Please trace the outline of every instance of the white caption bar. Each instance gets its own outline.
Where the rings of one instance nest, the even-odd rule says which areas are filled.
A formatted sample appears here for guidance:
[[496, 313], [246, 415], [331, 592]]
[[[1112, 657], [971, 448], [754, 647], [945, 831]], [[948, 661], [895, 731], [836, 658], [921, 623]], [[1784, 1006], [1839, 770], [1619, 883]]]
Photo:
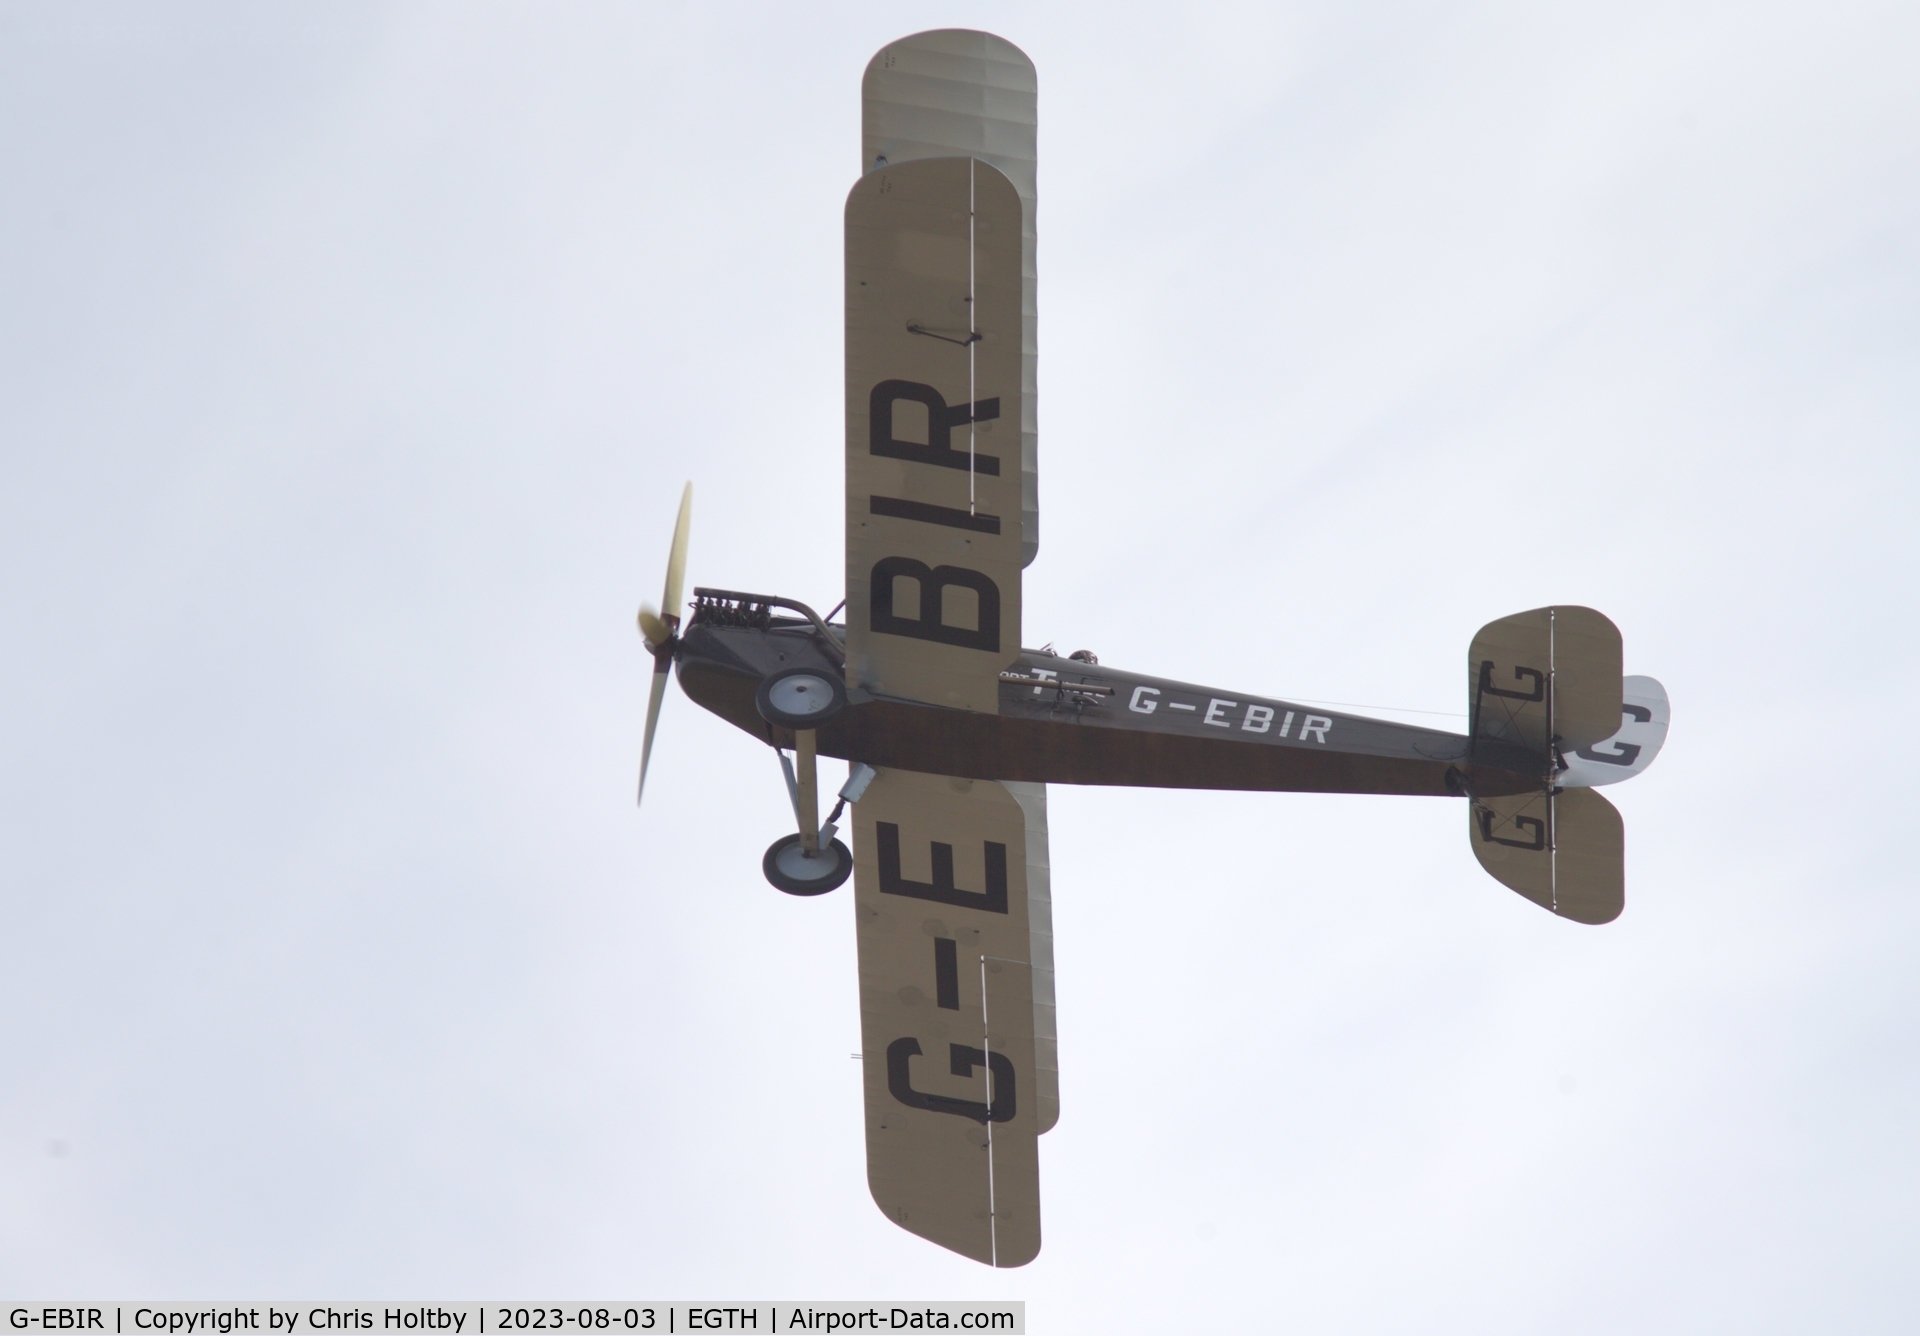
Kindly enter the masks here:
[[287, 1336], [324, 1336], [328, 1333], [443, 1333], [447, 1336], [491, 1336], [527, 1333], [592, 1334], [727, 1332], [754, 1333], [991, 1332], [1024, 1336], [1024, 1301], [671, 1301], [440, 1303], [138, 1303], [6, 1305], [7, 1330], [73, 1336], [232, 1336], [236, 1333], [283, 1333]]

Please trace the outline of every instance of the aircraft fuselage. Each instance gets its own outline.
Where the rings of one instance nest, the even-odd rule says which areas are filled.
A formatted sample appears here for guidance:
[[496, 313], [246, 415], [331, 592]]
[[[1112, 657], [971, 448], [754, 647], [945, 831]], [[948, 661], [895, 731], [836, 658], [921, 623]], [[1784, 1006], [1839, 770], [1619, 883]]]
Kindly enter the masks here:
[[[885, 768], [1003, 781], [1173, 788], [1456, 796], [1535, 792], [1546, 777], [1520, 756], [1501, 766], [1470, 756], [1470, 739], [1464, 735], [1349, 714], [1331, 708], [1208, 688], [1025, 649], [1001, 675], [998, 714], [942, 707], [849, 689], [847, 708], [815, 730], [818, 753]], [[711, 624], [696, 615], [680, 638], [675, 657], [682, 689], [698, 704], [772, 746], [793, 747], [793, 733], [760, 717], [754, 694], [764, 676], [802, 666], [837, 676], [843, 669], [812, 623], [772, 616], [764, 626]]]

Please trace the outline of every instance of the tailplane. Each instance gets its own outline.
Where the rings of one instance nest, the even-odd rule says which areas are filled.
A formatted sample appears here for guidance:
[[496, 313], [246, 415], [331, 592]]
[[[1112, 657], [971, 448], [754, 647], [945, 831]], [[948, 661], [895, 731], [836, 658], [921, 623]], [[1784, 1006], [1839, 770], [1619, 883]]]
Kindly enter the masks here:
[[1618, 811], [1594, 787], [1630, 778], [1649, 766], [1665, 740], [1670, 715], [1665, 689], [1651, 677], [1623, 677], [1621, 633], [1606, 616], [1588, 607], [1560, 606], [1532, 610], [1489, 623], [1474, 637], [1469, 658], [1471, 779], [1468, 783], [1470, 839], [1476, 856], [1489, 875], [1558, 916], [1593, 925], [1612, 921], [1624, 907], [1624, 826]]
[[1489, 874], [1524, 897], [1562, 917], [1585, 924], [1604, 924], [1618, 917], [1624, 906], [1624, 826], [1618, 810], [1593, 789], [1563, 789], [1473, 800], [1470, 809], [1470, 836], [1476, 857]]

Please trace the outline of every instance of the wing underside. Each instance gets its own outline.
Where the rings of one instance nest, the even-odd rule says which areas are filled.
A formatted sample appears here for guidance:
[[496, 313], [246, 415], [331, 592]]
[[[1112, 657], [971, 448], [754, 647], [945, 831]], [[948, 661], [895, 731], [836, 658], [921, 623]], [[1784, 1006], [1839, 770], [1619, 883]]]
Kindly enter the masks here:
[[980, 1262], [1007, 1268], [1031, 1261], [1040, 1248], [1037, 1140], [1043, 1114], [1036, 1066], [1034, 937], [1029, 909], [1029, 850], [1023, 805], [999, 783], [890, 770], [879, 773], [854, 811], [855, 889], [863, 1043], [867, 1157], [870, 1190], [881, 1211], [902, 1228]]
[[998, 712], [998, 674], [1020, 650], [1022, 545], [1020, 468], [1021, 360], [1021, 201], [1011, 182], [991, 165], [969, 158], [920, 159], [869, 173], [853, 186], [846, 207], [846, 507], [848, 688], [987, 714]]
[[[996, 37], [950, 32], [921, 34], [883, 49], [868, 70], [865, 104], [869, 159], [846, 204], [847, 687], [851, 698], [880, 696], [988, 715], [999, 713], [1000, 673], [1020, 656], [1022, 569], [1037, 544], [1032, 396], [1032, 75], [1024, 56]], [[883, 769], [852, 811], [870, 1188], [882, 1212], [907, 1230], [989, 1265], [1022, 1266], [1040, 1247], [1037, 1138], [1058, 1116], [1045, 786], [944, 777], [932, 755], [917, 769]]]
[[950, 29], [921, 32], [889, 44], [873, 57], [863, 79], [863, 172], [920, 158], [973, 157], [1001, 171], [1015, 187], [1022, 201], [1021, 264], [1023, 276], [1020, 413], [1010, 424], [1018, 430], [1023, 564], [1030, 564], [1037, 551], [1037, 326], [1035, 225], [1037, 140], [1037, 80], [1033, 64], [1019, 48], [992, 33]]

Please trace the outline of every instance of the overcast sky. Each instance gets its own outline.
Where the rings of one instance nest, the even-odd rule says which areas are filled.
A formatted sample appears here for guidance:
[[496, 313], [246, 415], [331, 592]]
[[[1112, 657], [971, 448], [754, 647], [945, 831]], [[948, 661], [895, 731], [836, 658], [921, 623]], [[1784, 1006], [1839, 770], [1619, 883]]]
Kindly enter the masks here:
[[[9, 1297], [1019, 1297], [1034, 1332], [1910, 1332], [1920, 1323], [1920, 899], [1912, 850], [1920, 327], [1920, 11], [1909, 3], [722, 4], [44, 3], [0, 3], [0, 1284]], [[851, 895], [783, 897], [758, 872], [791, 812], [768, 750], [672, 692], [643, 813], [631, 801], [648, 667], [632, 613], [658, 590], [680, 483], [695, 481], [690, 581], [834, 604], [841, 595], [841, 203], [859, 168], [859, 75], [880, 44], [935, 25], [994, 29], [1038, 65], [1041, 550], [1026, 580], [1024, 641], [1228, 689], [1437, 712], [1398, 718], [1463, 726], [1466, 644], [1482, 622], [1556, 600], [1601, 608], [1674, 701], [1666, 754], [1626, 788], [1628, 909], [1597, 930], [1551, 918], [1480, 871], [1455, 801], [1052, 789], [1063, 1115], [1042, 1144], [1044, 1252], [1024, 1271], [993, 1273], [894, 1228], [864, 1186]]]

